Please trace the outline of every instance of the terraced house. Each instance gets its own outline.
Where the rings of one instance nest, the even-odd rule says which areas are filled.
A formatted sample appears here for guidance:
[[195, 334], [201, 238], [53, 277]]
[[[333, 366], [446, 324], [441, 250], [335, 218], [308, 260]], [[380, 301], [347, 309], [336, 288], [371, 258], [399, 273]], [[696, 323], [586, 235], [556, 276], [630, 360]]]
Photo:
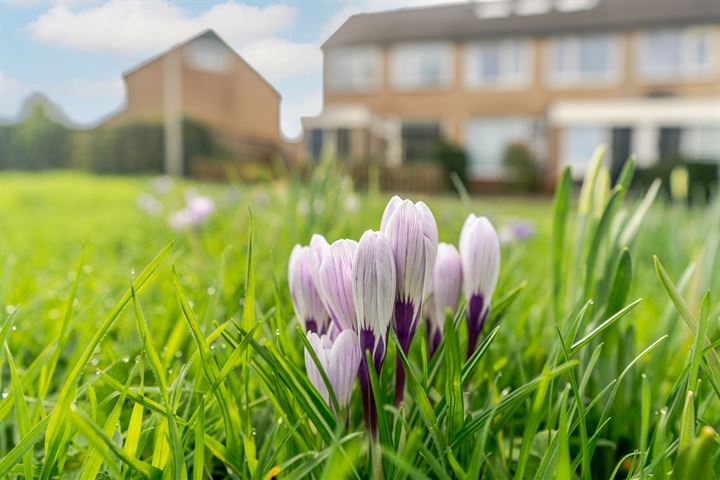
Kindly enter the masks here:
[[353, 15], [324, 44], [324, 109], [318, 116], [304, 119], [304, 152], [308, 158], [316, 158], [328, 147], [341, 159], [375, 159], [390, 165], [426, 161], [436, 141], [442, 138], [463, 146], [469, 158], [469, 176], [474, 179], [495, 181], [504, 179], [503, 156], [509, 144], [522, 143], [532, 151], [541, 169], [551, 178], [562, 164], [570, 164], [577, 175], [583, 172], [594, 148], [601, 143], [608, 144], [611, 166], [616, 172], [631, 152], [636, 152], [640, 167], [680, 156], [698, 161], [720, 162], [720, 2], [715, 0], [510, 0], [498, 2], [470, 3]]

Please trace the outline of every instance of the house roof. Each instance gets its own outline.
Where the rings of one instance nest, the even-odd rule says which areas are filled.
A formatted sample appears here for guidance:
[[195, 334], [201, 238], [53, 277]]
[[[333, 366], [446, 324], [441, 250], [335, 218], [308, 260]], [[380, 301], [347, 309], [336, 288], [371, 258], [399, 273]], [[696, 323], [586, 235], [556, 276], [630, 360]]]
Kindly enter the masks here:
[[191, 43], [199, 39], [210, 39], [218, 41], [251, 70], [258, 78], [264, 82], [280, 97], [281, 96], [277, 89], [266, 79], [251, 65], [241, 56], [219, 35], [212, 29], [206, 29], [196, 35], [191, 37], [148, 59], [134, 67], [122, 73], [123, 78], [130, 76], [139, 71], [175, 50]]
[[[720, 0], [596, 0], [588, 8], [571, 11], [561, 11], [551, 8], [545, 13], [535, 14], [522, 14], [512, 13], [513, 0], [506, 0], [506, 6], [510, 6], [508, 15], [494, 18], [484, 17], [481, 12], [489, 5], [478, 2], [473, 2], [422, 8], [410, 8], [385, 12], [358, 14], [351, 17], [325, 41], [322, 48], [360, 44], [386, 44], [403, 41], [430, 40], [461, 40], [469, 38], [497, 37], [516, 35], [542, 35], [603, 30], [620, 30], [641, 27], [720, 22]], [[549, 6], [558, 0], [545, 0]], [[494, 3], [498, 6], [502, 6], [499, 1]], [[529, 2], [542, 0], [524, 0]]]

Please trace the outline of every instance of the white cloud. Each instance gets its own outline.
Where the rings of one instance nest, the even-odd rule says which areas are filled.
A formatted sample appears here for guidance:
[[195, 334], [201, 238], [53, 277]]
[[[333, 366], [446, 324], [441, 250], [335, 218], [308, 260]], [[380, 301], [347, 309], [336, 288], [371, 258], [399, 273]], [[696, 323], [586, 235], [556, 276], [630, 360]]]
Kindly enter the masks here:
[[116, 54], [131, 54], [141, 52], [159, 52], [207, 28], [212, 28], [232, 44], [277, 34], [293, 24], [296, 10], [286, 5], [272, 5], [260, 7], [238, 3], [231, 1], [213, 6], [199, 15], [194, 17], [178, 6], [166, 0], [143, 2], [135, 0], [112, 0], [101, 5], [78, 9], [63, 3], [55, 6], [28, 25], [27, 29], [34, 39], [46, 43], [84, 51], [108, 52]]
[[318, 45], [310, 43], [295, 43], [279, 38], [268, 38], [259, 40], [239, 49], [239, 54], [263, 75], [271, 81], [275, 81], [312, 72], [322, 68], [322, 55]]
[[301, 117], [315, 115], [319, 114], [322, 108], [322, 91], [318, 89], [308, 93], [301, 98], [293, 98], [289, 99], [284, 97], [281, 107], [281, 125], [282, 131], [287, 138], [292, 139], [297, 139], [302, 135]]

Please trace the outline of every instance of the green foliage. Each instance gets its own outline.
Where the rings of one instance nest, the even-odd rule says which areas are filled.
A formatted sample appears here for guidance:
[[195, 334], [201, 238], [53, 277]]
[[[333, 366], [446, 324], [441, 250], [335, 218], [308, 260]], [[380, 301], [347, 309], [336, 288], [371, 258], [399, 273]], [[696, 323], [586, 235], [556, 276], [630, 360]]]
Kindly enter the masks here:
[[[67, 174], [3, 174], [0, 202], [3, 253], [0, 274], [0, 478], [213, 478], [415, 479], [536, 478], [710, 478], [718, 473], [720, 405], [718, 349], [720, 345], [720, 202], [702, 209], [668, 204], [657, 198], [658, 182], [638, 201], [623, 195], [633, 176], [633, 161], [611, 186], [599, 151], [575, 203], [569, 171], [562, 174], [554, 203], [419, 197], [430, 205], [439, 224], [441, 240], [456, 243], [467, 210], [491, 216], [496, 224], [520, 216], [537, 221], [537, 235], [527, 242], [503, 245], [501, 274], [490, 318], [475, 353], [465, 361], [464, 311], [446, 319], [444, 340], [429, 360], [421, 328], [407, 356], [397, 349], [392, 333], [383, 370], [370, 373], [379, 420], [377, 442], [365, 432], [358, 387], [347, 410], [328, 406], [305, 375], [303, 338], [298, 331], [286, 283], [287, 258], [295, 243], [307, 243], [311, 232], [323, 232], [329, 240], [358, 237], [367, 228], [376, 228], [387, 198], [374, 191], [358, 196], [330, 165], [321, 165], [307, 185], [292, 179], [252, 187], [178, 183], [165, 199], [168, 206], [179, 204], [185, 187], [195, 187], [216, 200], [217, 212], [202, 229], [174, 233], [166, 224], [165, 215], [150, 216], [135, 206], [137, 196], [153, 188], [150, 180]], [[391, 403], [396, 355], [406, 367], [408, 392], [401, 407]]]
[[538, 164], [530, 147], [522, 143], [515, 142], [508, 145], [503, 152], [502, 163], [504, 167], [513, 181], [513, 185], [518, 189], [522, 191], [534, 191], [538, 189], [539, 183]]
[[439, 141], [435, 146], [432, 153], [433, 161], [443, 166], [448, 176], [455, 175], [459, 178], [463, 185], [467, 185], [467, 166], [468, 162], [466, 152], [459, 146], [447, 141]]

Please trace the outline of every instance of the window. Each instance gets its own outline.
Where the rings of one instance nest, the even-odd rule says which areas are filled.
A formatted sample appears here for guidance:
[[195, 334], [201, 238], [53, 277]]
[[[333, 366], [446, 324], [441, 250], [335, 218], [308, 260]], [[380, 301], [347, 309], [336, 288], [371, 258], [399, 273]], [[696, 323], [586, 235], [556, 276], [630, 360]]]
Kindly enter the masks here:
[[402, 124], [401, 133], [403, 152], [403, 161], [406, 163], [417, 163], [431, 160], [433, 151], [437, 143], [440, 139], [440, 125], [436, 122], [410, 122]]
[[529, 49], [527, 41], [515, 40], [477, 43], [468, 45], [466, 55], [466, 85], [471, 88], [486, 86], [517, 87], [527, 84], [529, 68]]
[[550, 79], [554, 84], [606, 83], [612, 81], [616, 75], [618, 68], [618, 52], [617, 39], [611, 35], [600, 34], [571, 37], [563, 37], [552, 40], [549, 45], [550, 67]]
[[338, 158], [343, 159], [349, 158], [350, 150], [350, 130], [346, 128], [338, 128], [336, 135], [336, 151]]
[[696, 125], [684, 128], [680, 140], [680, 147], [683, 157], [696, 162], [708, 162], [720, 164], [720, 125]]
[[394, 87], [401, 89], [416, 89], [446, 87], [450, 85], [452, 78], [452, 49], [449, 43], [424, 43], [420, 44], [403, 44], [392, 48], [392, 83]]
[[712, 70], [713, 47], [712, 42], [712, 30], [704, 28], [690, 28], [686, 29], [660, 30], [647, 32], [642, 36], [639, 46], [639, 57], [638, 70], [640, 75], [647, 79], [675, 78], [685, 76], [696, 76], [706, 74]]
[[329, 89], [335, 91], [361, 92], [374, 90], [379, 86], [380, 70], [380, 57], [378, 49], [374, 47], [348, 47], [334, 49], [327, 52], [326, 65], [326, 84]]
[[584, 125], [582, 126], [575, 126], [566, 128], [562, 133], [562, 163], [570, 165], [574, 178], [582, 177], [592, 158], [594, 152], [600, 145], [608, 143], [608, 132], [606, 128], [594, 125]]
[[530, 118], [514, 117], [506, 117], [502, 118], [479, 118], [471, 119], [467, 122], [464, 136], [469, 159], [469, 172], [471, 176], [480, 177], [500, 177], [504, 175], [503, 157], [508, 146], [515, 143], [521, 143], [529, 146], [536, 154], [538, 149], [538, 133], [537, 122]]
[[323, 147], [323, 132], [320, 128], [315, 128], [310, 131], [310, 138], [308, 144], [308, 153], [311, 159], [315, 160], [319, 159], [322, 153]]

